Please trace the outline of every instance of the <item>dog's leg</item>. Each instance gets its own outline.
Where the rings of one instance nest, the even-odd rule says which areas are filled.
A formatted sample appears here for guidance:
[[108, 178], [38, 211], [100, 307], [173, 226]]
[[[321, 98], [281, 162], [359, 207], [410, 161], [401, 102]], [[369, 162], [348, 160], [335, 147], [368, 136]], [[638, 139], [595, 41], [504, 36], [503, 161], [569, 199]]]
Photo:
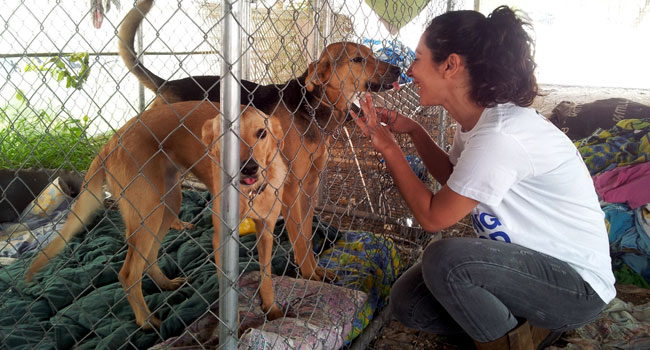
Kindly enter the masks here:
[[153, 242], [151, 250], [147, 259], [152, 265], [148, 272], [149, 275], [160, 288], [164, 290], [175, 290], [187, 280], [183, 277], [178, 277], [171, 280], [161, 271], [158, 262], [158, 254], [160, 245], [167, 231], [165, 228], [169, 226], [173, 222], [178, 222], [178, 214], [180, 210], [182, 198], [182, 194], [180, 186], [176, 184], [179, 177], [175, 174], [168, 174], [172, 177], [165, 180], [171, 189], [165, 197], [165, 204], [167, 208], [159, 234]]
[[[137, 324], [145, 330], [161, 327], [161, 320], [152, 314], [144, 299], [142, 289], [142, 279], [144, 270], [156, 265], [156, 260], [150, 257], [157, 257], [157, 250], [172, 222], [173, 217], [162, 197], [169, 187], [169, 177], [174, 177], [173, 167], [169, 167], [157, 159], [153, 159], [137, 178], [130, 183], [119, 200], [119, 207], [126, 226], [126, 239], [128, 246], [126, 258], [119, 274], [120, 281], [126, 293], [127, 298], [134, 312]], [[121, 188], [115, 183], [128, 183], [134, 177], [126, 174], [126, 180], [108, 178], [112, 188]], [[165, 174], [161, 176], [160, 171], [164, 169]]]
[[294, 252], [294, 261], [300, 268], [301, 275], [305, 278], [314, 280], [327, 281], [332, 281], [336, 279], [336, 275], [333, 272], [318, 266], [311, 245], [313, 212], [314, 212], [312, 203], [315, 202], [317, 187], [318, 189], [318, 174], [311, 176], [307, 176], [306, 179], [313, 178], [317, 180], [310, 182], [301, 182], [294, 177], [284, 186], [283, 193], [283, 204], [282, 213], [285, 218], [285, 222], [288, 233]]
[[[310, 278], [315, 280], [330, 281], [336, 280], [336, 274], [332, 271], [319, 266], [316, 261], [312, 248], [313, 225], [312, 225], [314, 210], [318, 198], [319, 176], [317, 173], [307, 176], [302, 188], [304, 195], [298, 197], [296, 205], [300, 207], [302, 229], [298, 235], [308, 242], [307, 248], [309, 248], [307, 252], [303, 253], [304, 259], [310, 262], [313, 269], [313, 274]], [[318, 171], [314, 168], [312, 168], [309, 173]], [[296, 253], [294, 248], [294, 253]]]
[[[119, 279], [126, 293], [127, 299], [135, 314], [136, 323], [145, 330], [149, 330], [153, 327], [159, 328], [162, 322], [157, 317], [153, 316], [144, 299], [142, 291], [142, 276], [145, 269], [149, 264], [156, 263], [147, 261], [146, 257], [150, 256], [150, 252], [153, 247], [159, 233], [159, 224], [163, 218], [165, 209], [162, 207], [157, 208], [151, 215], [147, 215], [152, 211], [142, 208], [154, 208], [161, 203], [155, 200], [157, 196], [148, 197], [141, 200], [151, 203], [142, 203], [149, 205], [141, 206], [139, 202], [137, 208], [131, 208], [131, 204], [127, 203], [122, 206], [130, 208], [121, 212], [126, 224], [128, 249], [125, 261], [119, 273]], [[144, 226], [140, 224], [141, 220], [140, 215], [144, 217], [148, 216], [145, 220]], [[142, 213], [139, 215], [136, 211], [137, 210]]]
[[271, 267], [273, 240], [273, 230], [280, 212], [271, 214], [265, 219], [255, 219], [254, 221], [256, 226], [258, 250], [260, 266], [260, 295], [262, 302], [262, 308], [266, 315], [267, 319], [272, 320], [283, 317], [284, 312], [275, 302], [274, 290], [273, 288]]
[[177, 230], [192, 229], [194, 228], [194, 224], [184, 221], [182, 221], [177, 216], [171, 225], [171, 229]]
[[[212, 241], [214, 253], [214, 259], [217, 269], [217, 274], [219, 278], [221, 274], [221, 262], [220, 258], [221, 248], [220, 235], [221, 221], [217, 213], [220, 213], [220, 197], [213, 197], [213, 209], [212, 216], [213, 228], [214, 232]], [[217, 193], [218, 190], [214, 190], [213, 193]]]

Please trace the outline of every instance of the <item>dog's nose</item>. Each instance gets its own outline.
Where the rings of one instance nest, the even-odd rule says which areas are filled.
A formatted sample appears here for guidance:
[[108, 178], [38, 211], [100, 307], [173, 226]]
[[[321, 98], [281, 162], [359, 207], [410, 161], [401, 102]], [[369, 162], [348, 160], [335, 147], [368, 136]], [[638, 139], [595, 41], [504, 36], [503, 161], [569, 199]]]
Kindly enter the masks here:
[[256, 174], [258, 172], [259, 166], [255, 160], [251, 157], [241, 162], [241, 174], [247, 176], [252, 176]]
[[400, 67], [396, 66], [391, 66], [390, 71], [391, 75], [394, 76], [399, 76], [401, 74], [401, 70]]

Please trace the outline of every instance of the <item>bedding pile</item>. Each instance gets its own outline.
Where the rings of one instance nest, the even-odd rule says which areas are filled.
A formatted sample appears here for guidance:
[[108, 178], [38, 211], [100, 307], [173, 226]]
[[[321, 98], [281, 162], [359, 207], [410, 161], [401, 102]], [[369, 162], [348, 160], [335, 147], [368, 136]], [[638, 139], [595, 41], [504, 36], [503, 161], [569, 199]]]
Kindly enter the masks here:
[[[608, 99], [582, 105], [577, 105], [566, 101], [557, 106], [550, 120], [563, 130], [574, 142], [585, 162], [601, 201], [609, 234], [610, 250], [617, 287], [631, 285], [650, 290], [650, 185], [650, 107], [624, 99]], [[567, 343], [564, 347], [555, 346], [551, 349], [650, 349], [650, 303], [636, 306], [616, 298], [594, 322], [567, 333], [563, 338]]]
[[593, 178], [597, 193], [601, 199], [601, 205], [605, 213], [609, 231], [610, 246], [615, 272], [620, 271], [625, 264], [644, 278], [646, 282], [650, 282], [650, 185], [650, 162], [650, 119], [624, 119], [608, 130], [598, 132], [592, 136], [575, 142]]
[[[170, 278], [185, 276], [190, 280], [175, 291], [162, 291], [145, 274], [143, 289], [148, 305], [163, 322], [160, 331], [145, 332], [139, 331], [117, 275], [126, 255], [123, 223], [116, 210], [106, 210], [97, 216], [94, 223], [72, 240], [67, 247], [35, 276], [35, 283], [25, 284], [24, 275], [35, 250], [24, 250], [12, 264], [0, 268], [0, 347], [15, 349], [97, 349], [148, 349], [160, 344], [182, 344], [184, 339], [200, 340], [204, 345], [218, 340], [215, 334], [206, 333], [209, 327], [204, 327], [215, 316], [219, 286], [212, 254], [212, 225], [209, 207], [210, 195], [206, 192], [184, 191], [180, 219], [192, 222], [196, 227], [185, 231], [170, 230], [162, 244], [159, 262], [161, 269]], [[263, 323], [258, 297], [252, 307], [245, 300], [256, 295], [259, 266], [256, 260], [255, 234], [240, 236], [239, 265], [243, 277], [240, 281], [242, 300], [242, 331], [246, 331], [244, 341], [266, 349], [271, 344], [302, 344], [311, 349], [318, 344], [337, 347], [354, 339], [370, 321], [375, 310], [386, 303], [390, 287], [401, 270], [401, 264], [392, 241], [367, 232], [342, 232], [314, 217], [314, 250], [319, 256], [319, 264], [334, 269], [339, 277], [338, 286], [292, 278], [299, 271], [293, 263], [292, 250], [281, 220], [276, 227], [272, 266], [278, 299], [282, 299], [294, 317], [282, 319], [277, 323]], [[196, 325], [202, 325], [202, 338], [196, 336]], [[287, 333], [288, 327], [297, 331]]]

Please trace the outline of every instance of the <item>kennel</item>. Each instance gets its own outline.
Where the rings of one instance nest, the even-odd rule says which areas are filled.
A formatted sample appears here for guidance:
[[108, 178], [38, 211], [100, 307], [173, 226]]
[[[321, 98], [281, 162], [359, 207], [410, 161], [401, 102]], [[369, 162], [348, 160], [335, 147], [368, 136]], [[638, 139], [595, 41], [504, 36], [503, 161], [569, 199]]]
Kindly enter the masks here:
[[[181, 218], [194, 223], [194, 229], [172, 230], [163, 241], [158, 263], [168, 276], [184, 276], [190, 280], [176, 291], [163, 291], [146, 275], [142, 282], [147, 303], [163, 321], [161, 328], [147, 333], [137, 327], [117, 277], [125, 256], [124, 225], [116, 208], [115, 195], [108, 195], [95, 221], [68, 244], [31, 285], [24, 282], [24, 273], [36, 251], [49, 242], [62, 226], [74, 197], [83, 189], [81, 180], [90, 160], [116, 129], [146, 108], [155, 95], [138, 84], [116, 53], [116, 33], [124, 14], [132, 8], [132, 2], [109, 0], [91, 2], [104, 16], [103, 21], [91, 20], [97, 9], [82, 1], [44, 3], [16, 0], [7, 2], [1, 44], [5, 49], [0, 58], [5, 79], [0, 87], [2, 107], [0, 139], [0, 206], [2, 237], [0, 259], [0, 348], [136, 348], [171, 349], [183, 347], [216, 348], [233, 349], [239, 341], [240, 348], [363, 348], [370, 335], [360, 336], [385, 305], [390, 286], [401, 270], [413, 263], [432, 235], [421, 230], [409, 215], [379, 157], [351, 123], [330, 137], [330, 161], [322, 174], [313, 220], [313, 247], [322, 266], [336, 270], [340, 278], [334, 285], [297, 279], [298, 268], [292, 259], [291, 246], [281, 221], [277, 223], [272, 262], [276, 297], [295, 317], [266, 322], [259, 307], [259, 295], [254, 234], [246, 234], [237, 215], [222, 218], [233, 237], [222, 254], [229, 263], [221, 267], [223, 279], [218, 281], [211, 246], [210, 194], [191, 176], [184, 178]], [[169, 80], [194, 75], [224, 74], [224, 91], [237, 82], [234, 76], [264, 84], [283, 82], [299, 76], [327, 44], [339, 41], [365, 42], [381, 58], [407, 68], [410, 62], [409, 49], [382, 31], [356, 28], [355, 17], [373, 18], [375, 12], [385, 14], [381, 20], [393, 31], [421, 12], [426, 18], [459, 6], [457, 2], [401, 2], [341, 4], [320, 0], [305, 2], [284, 1], [220, 2], [198, 0], [189, 2], [155, 2], [136, 38], [136, 48], [145, 66]], [[377, 94], [377, 100], [423, 122], [442, 145], [449, 144], [453, 126], [441, 109], [418, 109], [416, 90], [404, 80], [402, 90]], [[400, 139], [414, 171], [434, 189], [435, 181], [427, 177], [406, 139]], [[224, 98], [223, 113], [235, 123], [239, 112], [228, 105], [232, 94]], [[224, 205], [235, 202], [239, 193], [232, 187]], [[237, 133], [231, 133], [227, 142], [235, 149]]]

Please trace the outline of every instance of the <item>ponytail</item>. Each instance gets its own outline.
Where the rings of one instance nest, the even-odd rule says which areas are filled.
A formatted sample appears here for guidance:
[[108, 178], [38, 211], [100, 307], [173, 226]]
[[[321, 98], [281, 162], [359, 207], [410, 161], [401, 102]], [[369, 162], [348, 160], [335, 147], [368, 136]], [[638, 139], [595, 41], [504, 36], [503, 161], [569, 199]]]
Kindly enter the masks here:
[[511, 102], [521, 106], [530, 106], [539, 93], [534, 71], [536, 67], [534, 60], [534, 41], [527, 31], [533, 29], [524, 13], [516, 13], [507, 6], [499, 6], [487, 17], [475, 11], [456, 11], [448, 12], [433, 19], [426, 31], [426, 43], [431, 50], [437, 63], [444, 61], [450, 54], [455, 53], [463, 57], [469, 72], [471, 86], [470, 97], [478, 104], [485, 107], [491, 107], [501, 103]]

